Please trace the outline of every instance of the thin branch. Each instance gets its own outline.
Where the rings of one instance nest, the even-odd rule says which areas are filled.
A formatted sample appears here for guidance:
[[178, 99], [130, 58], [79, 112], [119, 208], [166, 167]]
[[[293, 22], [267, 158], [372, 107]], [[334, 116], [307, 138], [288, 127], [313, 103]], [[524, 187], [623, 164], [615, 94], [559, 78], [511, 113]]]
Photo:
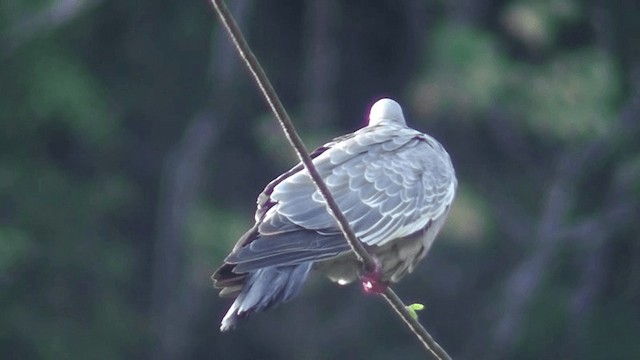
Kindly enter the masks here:
[[417, 319], [413, 318], [409, 312], [406, 306], [403, 302], [393, 290], [391, 287], [387, 287], [383, 293], [382, 296], [416, 336], [417, 336], [425, 348], [433, 354], [437, 359], [446, 360], [451, 360], [451, 358], [445, 350], [437, 343], [420, 323]]
[[[212, 0], [213, 4], [221, 22], [234, 44], [244, 62], [280, 124], [285, 134], [310, 175], [314, 183], [323, 197], [327, 205], [329, 213], [336, 219], [340, 228], [359, 260], [363, 262], [366, 268], [373, 270], [376, 266], [376, 262], [358, 239], [341, 211], [314, 165], [305, 146], [295, 130], [293, 124], [261, 66], [249, 47], [241, 32], [227, 8], [223, 0]], [[384, 298], [402, 319], [430, 353], [437, 359], [451, 359], [449, 355], [438, 345], [419, 322], [410, 315], [404, 304], [391, 288], [387, 288], [383, 294]]]

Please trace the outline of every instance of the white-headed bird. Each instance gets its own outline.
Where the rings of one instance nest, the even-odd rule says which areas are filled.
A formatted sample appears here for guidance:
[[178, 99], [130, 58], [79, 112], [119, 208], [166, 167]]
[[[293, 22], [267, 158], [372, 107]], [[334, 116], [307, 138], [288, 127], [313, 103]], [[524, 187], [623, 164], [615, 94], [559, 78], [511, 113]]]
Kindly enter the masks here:
[[[371, 107], [368, 126], [353, 133], [337, 138], [315, 150], [311, 155], [313, 162], [358, 238], [380, 264], [377, 280], [380, 284], [396, 282], [407, 273], [425, 256], [446, 219], [455, 195], [457, 181], [450, 157], [440, 143], [430, 136], [407, 127], [402, 110], [398, 103], [390, 99], [381, 99]], [[220, 296], [236, 298], [221, 323], [222, 332], [234, 327], [238, 319], [288, 301], [298, 293], [312, 268], [324, 274], [341, 285], [365, 277], [371, 289], [371, 277], [353, 253], [334, 219], [329, 213], [322, 197], [302, 165], [298, 164], [268, 184], [258, 198], [254, 226], [241, 237], [221, 267], [213, 274], [214, 286], [221, 289]]]

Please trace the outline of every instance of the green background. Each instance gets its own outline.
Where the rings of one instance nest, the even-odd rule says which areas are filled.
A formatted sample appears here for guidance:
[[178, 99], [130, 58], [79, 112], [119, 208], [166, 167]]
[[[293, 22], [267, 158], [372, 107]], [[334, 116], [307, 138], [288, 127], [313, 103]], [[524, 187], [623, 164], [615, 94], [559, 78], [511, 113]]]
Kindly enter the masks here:
[[[218, 333], [219, 321], [230, 303], [217, 297], [209, 278], [244, 230], [251, 226], [256, 196], [268, 182], [297, 161], [206, 1], [4, 0], [0, 5], [0, 357], [6, 359], [411, 359], [425, 356], [417, 342], [381, 299], [363, 295], [358, 286], [338, 287], [315, 275], [299, 297], [286, 305], [247, 320], [231, 333]], [[424, 262], [395, 288], [405, 301], [426, 304], [419, 320], [455, 359], [640, 359], [640, 4], [636, 1], [520, 0], [390, 1], [244, 1], [230, 1], [230, 6], [310, 149], [364, 125], [369, 106], [384, 95], [401, 102], [410, 125], [435, 137], [448, 149], [459, 176], [459, 194], [446, 227]]]

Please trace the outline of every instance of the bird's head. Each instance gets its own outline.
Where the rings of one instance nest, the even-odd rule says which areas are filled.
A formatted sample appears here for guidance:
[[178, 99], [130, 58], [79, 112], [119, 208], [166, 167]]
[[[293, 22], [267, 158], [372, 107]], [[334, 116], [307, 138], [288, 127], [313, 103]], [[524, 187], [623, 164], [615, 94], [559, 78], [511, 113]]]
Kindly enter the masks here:
[[387, 98], [384, 98], [377, 101], [371, 108], [369, 118], [369, 126], [373, 126], [378, 125], [384, 122], [389, 123], [393, 123], [402, 125], [406, 125], [405, 119], [403, 113], [401, 106], [395, 101]]

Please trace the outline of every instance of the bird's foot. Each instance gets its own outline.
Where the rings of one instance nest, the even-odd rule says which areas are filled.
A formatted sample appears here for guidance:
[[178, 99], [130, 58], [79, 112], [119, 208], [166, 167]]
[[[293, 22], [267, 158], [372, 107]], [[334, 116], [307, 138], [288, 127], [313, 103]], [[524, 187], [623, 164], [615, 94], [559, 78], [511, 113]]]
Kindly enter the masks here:
[[383, 273], [383, 269], [381, 264], [379, 260], [374, 257], [374, 268], [370, 270], [365, 270], [361, 276], [361, 281], [363, 289], [365, 293], [372, 294], [379, 294], [385, 291], [388, 286], [387, 282], [382, 280]]

